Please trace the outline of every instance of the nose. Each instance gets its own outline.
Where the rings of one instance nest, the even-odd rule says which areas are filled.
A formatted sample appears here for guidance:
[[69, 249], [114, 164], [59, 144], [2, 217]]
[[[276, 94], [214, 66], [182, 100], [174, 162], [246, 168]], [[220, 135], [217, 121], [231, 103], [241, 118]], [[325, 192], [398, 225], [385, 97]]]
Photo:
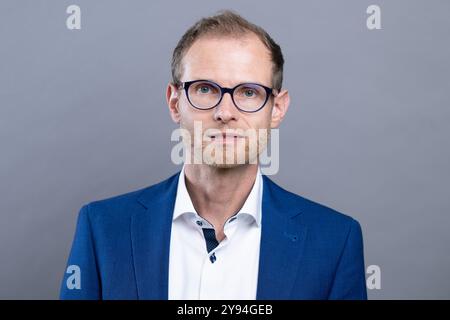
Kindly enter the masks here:
[[220, 101], [219, 105], [214, 108], [214, 120], [226, 123], [232, 120], [237, 120], [238, 116], [238, 111], [236, 107], [235, 107], [230, 94], [229, 93], [225, 93], [222, 98], [221, 103]]

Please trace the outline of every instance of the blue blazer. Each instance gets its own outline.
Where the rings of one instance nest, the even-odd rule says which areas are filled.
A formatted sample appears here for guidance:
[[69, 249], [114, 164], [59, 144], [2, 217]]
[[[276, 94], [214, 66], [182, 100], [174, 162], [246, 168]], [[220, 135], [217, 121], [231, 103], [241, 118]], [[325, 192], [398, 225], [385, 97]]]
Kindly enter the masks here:
[[[108, 199], [89, 203], [80, 210], [74, 240], [61, 286], [60, 299], [168, 299], [168, 291], [170, 236], [173, 211], [180, 171], [166, 180], [143, 189]], [[263, 175], [262, 223], [259, 268], [257, 290], [257, 299], [367, 299], [362, 235], [360, 225], [356, 220], [285, 190]], [[77, 275], [75, 270], [73, 265], [80, 267]]]

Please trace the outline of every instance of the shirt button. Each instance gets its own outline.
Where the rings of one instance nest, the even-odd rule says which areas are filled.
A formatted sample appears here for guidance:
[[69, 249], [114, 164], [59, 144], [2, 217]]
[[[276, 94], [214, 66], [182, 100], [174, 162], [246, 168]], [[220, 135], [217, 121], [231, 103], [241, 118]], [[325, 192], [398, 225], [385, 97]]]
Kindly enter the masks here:
[[202, 226], [203, 225], [202, 221], [196, 221], [197, 225]]

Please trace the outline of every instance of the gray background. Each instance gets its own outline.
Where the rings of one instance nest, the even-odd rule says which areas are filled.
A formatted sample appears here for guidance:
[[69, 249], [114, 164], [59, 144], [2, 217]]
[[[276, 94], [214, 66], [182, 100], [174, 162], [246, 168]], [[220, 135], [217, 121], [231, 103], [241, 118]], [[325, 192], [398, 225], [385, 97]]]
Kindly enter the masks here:
[[[450, 1], [225, 1], [2, 1], [0, 8], [0, 299], [56, 299], [73, 235], [78, 211], [85, 203], [141, 188], [166, 178], [180, 168], [170, 163], [170, 133], [176, 126], [171, 122], [165, 102], [165, 87], [169, 79], [171, 52], [184, 31], [196, 20], [224, 8], [234, 9], [251, 21], [263, 26], [283, 48], [286, 61], [284, 85], [290, 90], [292, 103], [280, 132], [281, 146], [280, 172], [272, 178], [285, 188], [359, 219], [363, 228], [366, 265], [378, 264], [382, 270], [381, 290], [368, 290], [371, 299], [450, 298], [449, 216], [450, 138], [450, 45]], [[366, 27], [366, 8], [371, 4], [381, 5], [382, 30], [369, 31]], [[66, 7], [71, 4], [81, 5], [82, 30], [66, 29]]]

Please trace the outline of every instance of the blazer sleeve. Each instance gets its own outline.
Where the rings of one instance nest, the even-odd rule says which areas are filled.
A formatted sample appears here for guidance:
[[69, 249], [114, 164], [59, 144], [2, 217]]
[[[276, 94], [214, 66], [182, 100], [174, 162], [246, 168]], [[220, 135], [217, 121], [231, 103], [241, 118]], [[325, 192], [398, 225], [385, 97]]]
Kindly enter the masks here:
[[341, 300], [345, 299], [356, 300], [367, 300], [367, 294], [365, 276], [364, 254], [362, 233], [360, 225], [356, 220], [352, 219], [350, 230], [347, 238], [346, 243], [340, 258], [333, 282], [333, 284], [329, 295], [329, 299], [334, 300]]
[[61, 285], [60, 294], [60, 299], [65, 300], [82, 300], [86, 299], [91, 300], [101, 299], [101, 288], [100, 279], [98, 271], [94, 240], [89, 217], [89, 205], [84, 205], [79, 212], [75, 235], [67, 264]]

